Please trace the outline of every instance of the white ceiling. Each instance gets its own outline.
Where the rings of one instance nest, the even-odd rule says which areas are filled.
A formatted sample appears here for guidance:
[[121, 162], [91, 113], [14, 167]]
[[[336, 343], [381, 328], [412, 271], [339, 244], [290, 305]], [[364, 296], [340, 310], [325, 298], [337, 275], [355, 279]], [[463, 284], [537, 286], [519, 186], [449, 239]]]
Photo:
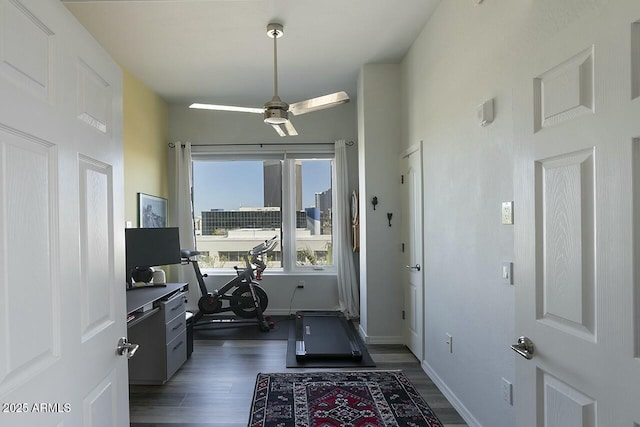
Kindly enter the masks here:
[[358, 72], [362, 65], [368, 63], [399, 63], [441, 0], [144, 0], [96, 0], [90, 1], [62, 0], [67, 7], [119, 64], [142, 81], [148, 87], [169, 102], [205, 102], [260, 107], [273, 96], [273, 40], [266, 36], [267, 23], [278, 22], [284, 25], [284, 37], [278, 40], [279, 96], [290, 103], [342, 90], [355, 97]]

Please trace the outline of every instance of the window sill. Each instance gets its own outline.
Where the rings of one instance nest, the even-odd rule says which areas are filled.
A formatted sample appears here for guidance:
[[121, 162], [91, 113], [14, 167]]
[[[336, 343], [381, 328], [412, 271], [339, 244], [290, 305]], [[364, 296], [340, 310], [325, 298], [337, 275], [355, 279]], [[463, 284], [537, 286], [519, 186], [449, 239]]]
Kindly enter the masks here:
[[[266, 276], [331, 276], [337, 276], [337, 272], [335, 268], [317, 269], [298, 269], [291, 271], [286, 271], [282, 269], [277, 269], [269, 269], [263, 274]], [[220, 277], [237, 275], [234, 269], [202, 269], [202, 273], [209, 276]]]

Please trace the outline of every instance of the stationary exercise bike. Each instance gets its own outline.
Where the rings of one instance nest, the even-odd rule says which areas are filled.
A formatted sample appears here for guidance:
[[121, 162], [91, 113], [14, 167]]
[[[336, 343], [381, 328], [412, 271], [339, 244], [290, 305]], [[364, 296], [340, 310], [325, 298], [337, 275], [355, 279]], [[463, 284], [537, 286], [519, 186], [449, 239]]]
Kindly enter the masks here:
[[[199, 311], [193, 316], [193, 323], [194, 327], [200, 324], [205, 316], [219, 313], [232, 312], [237, 316], [243, 319], [256, 319], [260, 330], [265, 332], [271, 329], [270, 324], [265, 320], [264, 313], [268, 304], [267, 294], [257, 281], [262, 279], [262, 273], [267, 268], [262, 256], [273, 250], [277, 244], [277, 235], [254, 247], [243, 255], [245, 268], [234, 267], [237, 276], [227, 283], [220, 289], [209, 292], [206, 287], [204, 280], [207, 276], [201, 272], [197, 259], [198, 251], [181, 250], [182, 265], [192, 264], [197, 279], [201, 294], [198, 304]], [[241, 322], [228, 322], [238, 324]]]

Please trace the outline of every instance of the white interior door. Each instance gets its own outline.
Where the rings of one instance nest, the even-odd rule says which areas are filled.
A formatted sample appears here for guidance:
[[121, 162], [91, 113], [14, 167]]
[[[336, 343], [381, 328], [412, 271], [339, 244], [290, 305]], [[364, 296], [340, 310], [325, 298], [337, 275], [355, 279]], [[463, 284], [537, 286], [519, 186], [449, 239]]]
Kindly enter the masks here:
[[531, 339], [535, 352], [530, 360], [515, 353], [516, 361], [515, 405], [518, 426], [602, 426], [640, 426], [640, 370], [638, 330], [638, 252], [633, 249], [640, 241], [633, 232], [640, 217], [638, 206], [640, 166], [640, 99], [637, 92], [640, 58], [640, 3], [635, 0], [615, 1], [578, 19], [555, 34], [542, 37], [523, 49], [522, 66], [517, 70], [514, 97], [516, 156], [515, 179], [515, 247], [516, 333]]
[[129, 425], [127, 359], [116, 354], [117, 338], [126, 336], [124, 270], [122, 124], [122, 86], [120, 69], [57, 0], [0, 0], [0, 319], [0, 426], [124, 426]]
[[423, 309], [424, 305], [423, 296], [423, 240], [422, 211], [422, 148], [421, 144], [411, 148], [401, 156], [402, 190], [402, 219], [401, 223], [402, 243], [402, 268], [404, 304], [403, 321], [403, 334], [406, 345], [419, 360], [423, 361], [424, 320]]

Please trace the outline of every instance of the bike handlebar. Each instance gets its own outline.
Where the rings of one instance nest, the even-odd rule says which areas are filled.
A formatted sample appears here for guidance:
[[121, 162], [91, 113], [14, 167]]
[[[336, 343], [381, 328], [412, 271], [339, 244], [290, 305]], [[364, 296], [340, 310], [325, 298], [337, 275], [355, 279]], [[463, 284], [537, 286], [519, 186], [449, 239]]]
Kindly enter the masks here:
[[249, 254], [254, 256], [263, 254], [269, 252], [273, 250], [277, 244], [277, 235], [256, 246], [249, 251]]
[[[262, 258], [262, 255], [273, 250], [277, 244], [277, 235], [272, 238], [256, 246], [249, 251], [247, 255], [245, 255], [245, 260], [247, 264], [247, 269], [251, 269], [251, 264], [255, 265], [256, 279], [261, 281], [262, 277], [262, 273], [267, 267], [265, 263]], [[249, 262], [249, 255], [251, 255], [251, 259]]]

